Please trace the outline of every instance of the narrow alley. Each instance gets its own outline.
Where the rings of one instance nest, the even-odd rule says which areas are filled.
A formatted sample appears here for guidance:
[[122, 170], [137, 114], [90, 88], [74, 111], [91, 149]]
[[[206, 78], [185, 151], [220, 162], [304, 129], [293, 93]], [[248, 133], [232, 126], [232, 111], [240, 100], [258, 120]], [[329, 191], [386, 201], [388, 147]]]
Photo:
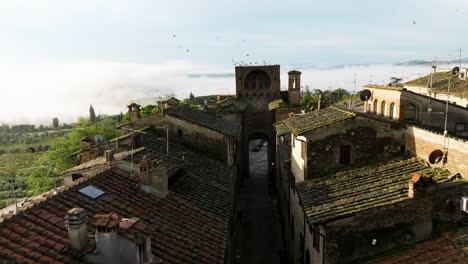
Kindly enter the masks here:
[[281, 231], [279, 220], [278, 210], [276, 206], [276, 198], [275, 189], [271, 177], [268, 176], [268, 162], [267, 145], [260, 146], [256, 151], [252, 151], [255, 140], [251, 142], [249, 150], [250, 177], [246, 178], [240, 192], [240, 201], [243, 214], [240, 231], [240, 243], [239, 247], [240, 251], [240, 263], [245, 264], [261, 263], [280, 264], [280, 257], [279, 253], [282, 248]]

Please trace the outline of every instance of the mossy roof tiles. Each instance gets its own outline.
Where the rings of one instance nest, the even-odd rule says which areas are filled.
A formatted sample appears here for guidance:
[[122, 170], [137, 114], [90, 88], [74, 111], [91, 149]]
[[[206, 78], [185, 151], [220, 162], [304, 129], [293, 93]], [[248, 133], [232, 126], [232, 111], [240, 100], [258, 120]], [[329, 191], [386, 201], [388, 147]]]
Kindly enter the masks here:
[[292, 132], [290, 130], [283, 122], [279, 122], [274, 124], [274, 127], [276, 131], [277, 136], [282, 136]]
[[413, 173], [418, 172], [430, 175], [436, 183], [441, 183], [447, 181], [448, 171], [444, 170], [435, 170], [429, 169], [425, 163], [417, 159], [410, 159], [408, 160], [387, 162], [333, 174], [328, 176], [301, 182], [296, 185], [297, 190], [303, 207], [310, 223], [318, 223], [330, 221], [353, 213], [380, 206], [397, 202], [408, 199], [408, 183]]
[[164, 114], [170, 115], [189, 122], [203, 126], [228, 135], [236, 136], [240, 136], [240, 126], [237, 124], [209, 114], [205, 112], [195, 109], [187, 105], [180, 106], [174, 107], [164, 110]]
[[371, 88], [387, 90], [391, 90], [400, 91], [404, 89], [403, 87], [393, 86], [376, 85], [374, 84], [369, 84], [364, 86], [366, 88]]
[[468, 81], [464, 80], [460, 80], [457, 76], [452, 75], [450, 71], [445, 72], [438, 72], [424, 76], [420, 78], [405, 83], [405, 86], [423, 87], [427, 87], [429, 86], [431, 75], [432, 77], [432, 92], [441, 93], [447, 93], [448, 85], [449, 78], [451, 78], [450, 90], [450, 94], [452, 94], [464, 98], [468, 98]]
[[311, 130], [347, 119], [356, 116], [356, 114], [352, 112], [333, 106], [301, 115], [292, 116], [293, 117], [283, 121], [286, 127], [294, 134], [299, 135]]

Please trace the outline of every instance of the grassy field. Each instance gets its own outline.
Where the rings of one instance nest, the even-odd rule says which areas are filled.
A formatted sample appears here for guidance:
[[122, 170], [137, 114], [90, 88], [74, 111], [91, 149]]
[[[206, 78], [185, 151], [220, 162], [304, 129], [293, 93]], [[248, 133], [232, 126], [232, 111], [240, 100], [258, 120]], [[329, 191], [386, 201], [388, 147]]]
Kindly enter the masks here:
[[6, 154], [0, 155], [0, 208], [10, 205], [14, 203], [14, 195], [13, 190], [16, 185], [16, 193], [18, 198], [21, 199], [25, 197], [33, 195], [33, 192], [29, 190], [29, 188], [26, 182], [29, 175], [28, 169], [21, 169], [34, 166], [34, 163], [44, 154], [40, 153], [19, 153], [15, 154]]

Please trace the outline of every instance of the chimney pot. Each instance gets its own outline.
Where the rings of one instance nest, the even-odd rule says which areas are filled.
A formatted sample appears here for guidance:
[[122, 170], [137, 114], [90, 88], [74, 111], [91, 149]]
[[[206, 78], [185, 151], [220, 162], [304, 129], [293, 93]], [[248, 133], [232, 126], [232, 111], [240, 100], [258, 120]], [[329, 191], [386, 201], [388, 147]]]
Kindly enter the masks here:
[[114, 160], [115, 160], [114, 154], [113, 150], [106, 150], [105, 152], [106, 162], [110, 162]]
[[86, 245], [88, 240], [87, 235], [87, 217], [86, 213], [83, 208], [73, 208], [67, 212], [66, 220], [66, 224], [68, 228], [70, 243], [70, 247], [73, 249], [79, 250], [83, 249]]

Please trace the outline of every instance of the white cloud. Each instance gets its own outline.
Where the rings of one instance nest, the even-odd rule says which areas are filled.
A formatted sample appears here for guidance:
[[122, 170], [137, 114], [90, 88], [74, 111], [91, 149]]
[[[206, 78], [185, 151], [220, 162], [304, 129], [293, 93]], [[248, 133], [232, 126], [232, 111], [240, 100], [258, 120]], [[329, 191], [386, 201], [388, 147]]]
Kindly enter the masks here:
[[[196, 64], [186, 61], [173, 61], [160, 64], [142, 64], [100, 61], [89, 61], [32, 63], [20, 62], [3, 57], [0, 61], [0, 72], [2, 76], [0, 80], [1, 93], [0, 112], [0, 122], [19, 123], [49, 124], [52, 118], [57, 116], [61, 122], [74, 122], [78, 116], [87, 116], [89, 105], [92, 104], [96, 110], [106, 114], [115, 114], [121, 111], [125, 112], [128, 102], [135, 101], [143, 104], [154, 103], [157, 96], [174, 95], [182, 99], [187, 97], [192, 91], [196, 96], [214, 94], [230, 94], [235, 93], [235, 80], [227, 73], [233, 73], [235, 69], [216, 65]], [[309, 85], [311, 89], [344, 88], [350, 90], [354, 89], [354, 73], [357, 77], [357, 89], [370, 82], [384, 84], [393, 76], [403, 76], [410, 79], [426, 74], [431, 71], [430, 67], [406, 67], [387, 65], [372, 65], [368, 66], [350, 66], [337, 69], [299, 69], [303, 72], [302, 85]], [[287, 72], [289, 68], [283, 66], [281, 75], [283, 89], [287, 84]], [[201, 78], [191, 78], [189, 74], [199, 74]]]

